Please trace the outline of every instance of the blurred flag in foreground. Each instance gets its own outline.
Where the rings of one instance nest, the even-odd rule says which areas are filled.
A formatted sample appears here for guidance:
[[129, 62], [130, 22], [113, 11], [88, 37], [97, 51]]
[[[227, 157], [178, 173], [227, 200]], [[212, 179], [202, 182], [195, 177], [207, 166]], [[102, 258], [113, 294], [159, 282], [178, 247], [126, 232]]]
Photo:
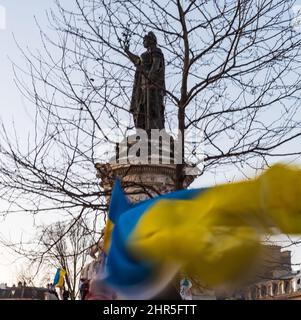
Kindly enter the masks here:
[[263, 248], [261, 241], [265, 234], [301, 234], [301, 169], [283, 165], [275, 165], [260, 176], [253, 180], [227, 184], [207, 189], [185, 190], [171, 193], [135, 204], [130, 204], [123, 192], [119, 180], [114, 186], [109, 213], [109, 223], [105, 235], [106, 250], [108, 254], [106, 268], [106, 280], [112, 287], [126, 298], [149, 299], [165, 288], [180, 269], [211, 286], [216, 286], [230, 283], [244, 276], [255, 264], [259, 258]]
[[64, 283], [64, 280], [66, 272], [64, 269], [60, 268], [58, 268], [56, 273], [54, 279], [52, 287], [54, 288], [57, 287], [62, 288]]

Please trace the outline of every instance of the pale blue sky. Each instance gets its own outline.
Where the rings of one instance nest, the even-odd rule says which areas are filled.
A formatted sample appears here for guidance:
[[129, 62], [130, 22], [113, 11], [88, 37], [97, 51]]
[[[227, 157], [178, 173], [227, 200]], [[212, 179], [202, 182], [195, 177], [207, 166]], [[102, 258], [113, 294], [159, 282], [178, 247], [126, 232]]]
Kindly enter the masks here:
[[[32, 49], [40, 47], [40, 42], [39, 33], [35, 23], [34, 16], [36, 16], [42, 25], [47, 25], [46, 19], [45, 10], [49, 8], [53, 2], [52, 0], [0, 0], [0, 5], [4, 7], [6, 12], [6, 29], [0, 31], [0, 108], [0, 118], [7, 124], [13, 120], [21, 135], [22, 133], [26, 135], [27, 131], [32, 125], [29, 114], [26, 110], [27, 102], [24, 101], [14, 83], [14, 77], [11, 64], [10, 59], [22, 65], [23, 61], [15, 42], [14, 37], [23, 48], [27, 46]], [[0, 221], [0, 234], [4, 234], [5, 237], [10, 239], [19, 238], [23, 234], [26, 238], [26, 234], [31, 231], [34, 221], [27, 216], [18, 214], [10, 217], [5, 221]], [[22, 261], [16, 260], [15, 256], [8, 254], [6, 250], [0, 247], [0, 283], [7, 283], [11, 284], [16, 282], [15, 275], [21, 268]], [[72, 2], [72, 0], [68, 0], [64, 2]]]
[[[48, 25], [45, 12], [52, 4], [54, 0], [0, 0], [0, 5], [6, 8], [6, 29], [0, 31], [0, 110], [0, 118], [7, 124], [14, 120], [20, 134], [26, 135], [27, 131], [32, 125], [29, 114], [26, 110], [29, 106], [27, 102], [21, 96], [14, 83], [12, 68], [9, 58], [18, 64], [22, 65], [22, 57], [16, 45], [13, 35], [23, 48], [29, 46], [32, 50], [41, 46], [38, 30], [35, 23], [34, 16], [38, 18], [40, 24], [45, 27]], [[0, 233], [13, 237], [20, 236], [20, 231], [27, 232], [31, 229], [34, 221], [22, 215], [9, 217], [5, 222], [0, 221]], [[18, 263], [13, 263], [15, 258], [0, 247], [0, 282], [6, 282], [10, 284], [16, 281], [14, 277], [18, 269]], [[201, 184], [213, 184], [217, 182], [222, 182], [232, 178], [230, 172], [228, 176], [222, 175], [217, 175], [213, 182], [212, 177], [204, 177]], [[301, 254], [294, 252], [294, 262], [301, 261]], [[64, 5], [68, 5], [72, 6], [73, 0], [63, 0]], [[296, 1], [301, 5], [301, 0]]]

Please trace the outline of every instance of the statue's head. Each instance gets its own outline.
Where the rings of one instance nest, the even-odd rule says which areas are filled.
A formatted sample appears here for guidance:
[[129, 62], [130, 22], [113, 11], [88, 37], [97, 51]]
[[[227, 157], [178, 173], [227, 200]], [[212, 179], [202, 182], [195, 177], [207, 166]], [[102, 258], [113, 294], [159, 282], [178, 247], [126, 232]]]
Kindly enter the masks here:
[[143, 43], [145, 48], [147, 48], [151, 46], [155, 46], [157, 43], [157, 39], [154, 33], [152, 32], [150, 32], [144, 36]]

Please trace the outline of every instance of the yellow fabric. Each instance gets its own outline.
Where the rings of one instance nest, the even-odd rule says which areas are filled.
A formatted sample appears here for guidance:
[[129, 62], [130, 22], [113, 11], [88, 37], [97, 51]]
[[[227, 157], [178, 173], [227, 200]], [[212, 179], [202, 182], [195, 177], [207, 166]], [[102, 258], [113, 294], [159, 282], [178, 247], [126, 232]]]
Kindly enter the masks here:
[[218, 285], [234, 279], [242, 275], [254, 265], [262, 250], [262, 235], [280, 233], [301, 234], [301, 170], [297, 168], [283, 165], [275, 165], [258, 178], [251, 181], [247, 181], [222, 185], [210, 189], [193, 200], [184, 201], [163, 199], [154, 205], [140, 220], [130, 239], [129, 248], [133, 253], [144, 259], [161, 263], [176, 262], [189, 274], [197, 277], [210, 285]]
[[60, 272], [60, 276], [59, 281], [56, 286], [60, 288], [62, 288], [64, 284], [64, 280], [66, 273], [67, 272], [63, 269], [61, 269]]
[[104, 249], [105, 253], [108, 253], [109, 251], [110, 246], [111, 242], [111, 235], [114, 227], [114, 223], [108, 218], [105, 230], [104, 237]]

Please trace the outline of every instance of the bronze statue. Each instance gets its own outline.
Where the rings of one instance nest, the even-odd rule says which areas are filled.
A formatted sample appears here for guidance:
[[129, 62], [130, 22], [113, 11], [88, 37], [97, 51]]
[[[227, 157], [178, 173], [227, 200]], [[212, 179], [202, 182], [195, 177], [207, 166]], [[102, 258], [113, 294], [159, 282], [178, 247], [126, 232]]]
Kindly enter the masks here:
[[133, 115], [136, 128], [143, 129], [148, 131], [152, 129], [164, 129], [164, 101], [163, 101], [165, 94], [165, 71], [164, 56], [160, 48], [157, 47], [157, 39], [153, 32], [150, 32], [144, 37], [143, 42], [144, 46], [147, 50], [140, 57], [130, 52], [128, 42], [125, 45], [125, 51], [129, 58], [136, 66], [136, 70], [134, 83], [131, 102], [130, 111]]

